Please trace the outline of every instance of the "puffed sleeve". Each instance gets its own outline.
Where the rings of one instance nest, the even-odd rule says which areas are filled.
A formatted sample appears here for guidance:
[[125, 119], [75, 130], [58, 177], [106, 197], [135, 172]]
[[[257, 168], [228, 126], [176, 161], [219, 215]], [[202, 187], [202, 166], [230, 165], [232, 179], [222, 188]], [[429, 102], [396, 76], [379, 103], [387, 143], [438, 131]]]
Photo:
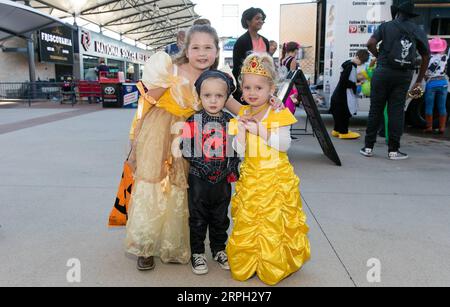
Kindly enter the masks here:
[[172, 97], [181, 108], [186, 109], [190, 108], [196, 111], [201, 110], [201, 103], [196, 94], [195, 87], [190, 84], [189, 80], [178, 75], [178, 66], [174, 65], [170, 56], [164, 52], [157, 52], [149, 59], [144, 68], [142, 83], [150, 90], [158, 88], [162, 88], [169, 89]]
[[173, 80], [173, 63], [171, 57], [167, 53], [163, 52], [158, 52], [153, 55], [150, 58], [145, 64], [143, 73], [142, 82], [148, 90], [159, 88], [170, 88], [172, 84]]
[[[145, 88], [149, 90], [159, 88], [171, 88], [173, 81], [173, 65], [172, 60], [169, 55], [164, 52], [158, 52], [153, 55], [150, 58], [146, 63], [144, 69], [143, 77], [141, 81]], [[137, 124], [147, 113], [156, 102], [151, 96], [147, 95], [143, 86], [138, 82], [138, 88], [141, 95], [138, 104], [138, 109], [133, 119], [130, 130], [129, 136], [130, 140], [134, 140], [135, 136], [135, 131]]]
[[290, 126], [284, 126], [277, 129], [272, 130], [270, 136], [269, 141], [265, 142], [267, 146], [271, 147], [281, 152], [287, 152], [291, 146], [292, 139], [291, 138], [291, 131]]
[[281, 110], [272, 110], [268, 117], [266, 122], [268, 130], [269, 129], [276, 129], [280, 127], [291, 126], [298, 122], [297, 121], [296, 117], [288, 110], [290, 109], [285, 109]]

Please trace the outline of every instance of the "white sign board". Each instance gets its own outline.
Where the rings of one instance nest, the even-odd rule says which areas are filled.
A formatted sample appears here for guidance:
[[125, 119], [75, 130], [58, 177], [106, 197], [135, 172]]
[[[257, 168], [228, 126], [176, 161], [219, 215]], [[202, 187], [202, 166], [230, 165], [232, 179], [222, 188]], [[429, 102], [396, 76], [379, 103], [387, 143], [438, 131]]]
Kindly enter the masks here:
[[392, 4], [392, 0], [357, 0], [327, 0], [327, 6], [325, 50], [324, 89], [324, 93], [328, 102], [339, 81], [341, 69], [341, 65], [346, 61], [354, 57], [357, 51], [361, 49], [367, 49], [366, 44], [379, 25], [392, 19], [390, 8]]
[[145, 64], [150, 55], [150, 52], [113, 39], [91, 31], [81, 28], [80, 27], [79, 33], [80, 49], [80, 53], [86, 55], [101, 57], [124, 61], [137, 64]]

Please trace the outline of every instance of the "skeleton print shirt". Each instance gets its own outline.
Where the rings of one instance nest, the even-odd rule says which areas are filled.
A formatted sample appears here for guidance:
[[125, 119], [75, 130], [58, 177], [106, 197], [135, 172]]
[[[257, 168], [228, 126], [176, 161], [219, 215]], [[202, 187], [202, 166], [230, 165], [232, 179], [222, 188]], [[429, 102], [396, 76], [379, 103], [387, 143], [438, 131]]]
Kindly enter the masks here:
[[422, 55], [430, 55], [428, 40], [426, 33], [419, 26], [409, 19], [400, 18], [395, 20], [381, 24], [374, 33], [372, 37], [378, 42], [381, 42], [378, 59], [378, 67], [388, 66], [388, 57], [392, 47], [396, 41], [400, 39], [402, 35], [401, 31], [396, 23], [401, 23], [403, 28], [407, 29], [413, 36], [416, 41], [417, 48], [418, 52]]

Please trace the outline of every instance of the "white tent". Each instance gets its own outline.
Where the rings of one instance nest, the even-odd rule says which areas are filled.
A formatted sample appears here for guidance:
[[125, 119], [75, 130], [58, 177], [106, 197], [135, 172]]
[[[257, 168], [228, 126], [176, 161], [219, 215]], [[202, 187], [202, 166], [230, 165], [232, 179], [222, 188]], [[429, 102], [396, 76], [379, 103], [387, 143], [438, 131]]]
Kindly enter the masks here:
[[29, 2], [31, 6], [58, 18], [75, 17], [83, 19], [99, 26], [104, 29], [111, 30], [125, 37], [149, 46], [155, 48], [169, 44], [176, 40], [176, 34], [179, 29], [190, 27], [194, 21], [199, 18], [194, 9], [195, 4], [188, 0], [38, 0]]
[[0, 41], [17, 36], [17, 37], [28, 38], [37, 30], [55, 25], [60, 25], [62, 24], [61, 20], [43, 12], [21, 4], [11, 1], [0, 0]]
[[29, 63], [30, 81], [34, 82], [36, 78], [35, 74], [34, 45], [33, 39], [31, 39], [31, 35], [37, 31], [44, 28], [63, 24], [63, 22], [57, 18], [33, 8], [12, 1], [0, 0], [0, 41], [13, 37], [20, 37], [27, 40], [28, 61]]

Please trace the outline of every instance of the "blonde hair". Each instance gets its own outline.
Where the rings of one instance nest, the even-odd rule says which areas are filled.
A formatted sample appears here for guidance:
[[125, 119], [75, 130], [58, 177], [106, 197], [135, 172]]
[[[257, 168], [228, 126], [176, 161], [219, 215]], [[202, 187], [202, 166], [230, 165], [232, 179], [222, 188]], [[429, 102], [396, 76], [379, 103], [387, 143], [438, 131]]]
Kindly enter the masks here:
[[[252, 53], [245, 59], [242, 67], [246, 67], [246, 66], [250, 65], [251, 60], [255, 57], [257, 57], [259, 61], [265, 70], [269, 75], [268, 79], [274, 84], [277, 84], [278, 77], [276, 69], [273, 58], [267, 53]], [[243, 76], [245, 75], [241, 74], [239, 78], [239, 83], [242, 85]]]
[[[192, 37], [195, 33], [206, 33], [210, 35], [214, 40], [215, 45], [219, 54], [220, 52], [220, 47], [219, 45], [220, 41], [216, 30], [212, 27], [208, 25], [194, 25], [187, 32], [185, 41], [185, 45], [182, 51], [178, 57], [174, 61], [176, 65], [181, 65], [189, 63], [189, 60], [186, 53], [191, 43]], [[219, 64], [220, 57], [218, 56], [215, 61], [211, 68], [212, 69], [217, 69]]]

